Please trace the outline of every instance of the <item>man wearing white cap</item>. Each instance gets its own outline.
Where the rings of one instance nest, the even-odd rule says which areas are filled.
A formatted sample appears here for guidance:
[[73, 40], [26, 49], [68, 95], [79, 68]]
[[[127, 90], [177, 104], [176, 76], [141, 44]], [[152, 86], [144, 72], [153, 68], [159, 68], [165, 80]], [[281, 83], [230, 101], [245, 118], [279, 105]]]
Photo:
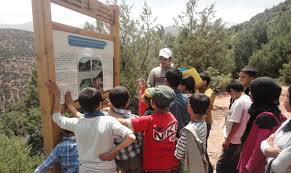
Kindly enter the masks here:
[[151, 87], [153, 87], [164, 84], [165, 78], [165, 74], [167, 70], [171, 67], [172, 63], [172, 51], [168, 48], [164, 48], [160, 50], [159, 55], [160, 62], [160, 66], [153, 68], [150, 73], [148, 77], [147, 82]]

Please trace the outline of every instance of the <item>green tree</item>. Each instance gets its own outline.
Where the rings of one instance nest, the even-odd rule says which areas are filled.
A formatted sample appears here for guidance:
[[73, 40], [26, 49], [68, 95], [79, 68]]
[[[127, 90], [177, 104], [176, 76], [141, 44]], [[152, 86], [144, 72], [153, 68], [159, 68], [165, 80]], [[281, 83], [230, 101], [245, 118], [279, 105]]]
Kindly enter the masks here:
[[288, 56], [290, 52], [290, 51], [285, 42], [281, 40], [273, 40], [268, 44], [264, 45], [262, 49], [254, 53], [254, 54], [251, 58], [249, 64], [257, 69], [258, 71], [259, 76], [265, 75], [268, 76], [273, 77], [275, 78], [279, 76], [279, 72], [283, 65], [283, 64], [288, 62]]
[[0, 154], [1, 152], [0, 159], [0, 173], [31, 173], [38, 166], [42, 159], [41, 157], [37, 156], [30, 156], [30, 151], [21, 137], [17, 137], [11, 136], [10, 138], [2, 134], [0, 134]]
[[39, 108], [39, 96], [37, 86], [37, 75], [36, 70], [34, 67], [32, 70], [32, 75], [30, 79], [26, 85], [26, 91], [27, 95], [20, 101], [10, 106], [8, 110], [0, 117], [2, 124], [0, 127], [2, 132], [6, 135], [10, 137], [15, 135], [16, 136], [23, 137], [27, 138], [27, 144], [30, 148], [31, 155], [39, 155], [43, 154], [43, 141], [41, 131], [41, 114]]
[[234, 64], [234, 60], [229, 56], [227, 56], [228, 46], [227, 42], [228, 36], [221, 19], [216, 19], [214, 8], [214, 4], [208, 7], [201, 11], [197, 11], [196, 6], [196, 0], [189, 0], [186, 4], [186, 11], [179, 15], [175, 22], [181, 27], [181, 31], [175, 41], [174, 45], [174, 49], [175, 63], [179, 66], [193, 66], [199, 71], [203, 71], [210, 67], [217, 69], [222, 73], [227, 74], [231, 72]]
[[[291, 60], [289, 60], [289, 63], [283, 64], [283, 66], [282, 70], [280, 70], [281, 77], [283, 81], [287, 84], [291, 84]], [[289, 58], [291, 59], [291, 55]]]
[[233, 41], [232, 46], [233, 54], [236, 68], [235, 71], [238, 71], [247, 65], [248, 65], [249, 61], [250, 58], [257, 48], [257, 43], [255, 39], [252, 34], [246, 31], [233, 36], [232, 41]]
[[163, 26], [155, 24], [157, 18], [152, 15], [152, 11], [147, 1], [144, 2], [143, 8], [140, 14], [138, 19], [134, 20], [132, 17], [131, 12], [132, 6], [127, 4], [125, 0], [121, 1], [111, 1], [108, 3], [115, 3], [119, 5], [120, 9], [120, 27], [121, 49], [121, 60], [120, 64], [121, 68], [121, 85], [127, 86], [130, 90], [131, 96], [131, 108], [136, 112], [137, 95], [136, 92], [136, 85], [135, 81], [139, 78], [147, 78], [148, 74], [152, 68], [158, 64], [158, 60], [157, 55], [160, 48], [164, 47], [169, 46], [169, 42], [172, 42], [173, 37], [166, 35], [163, 31]]

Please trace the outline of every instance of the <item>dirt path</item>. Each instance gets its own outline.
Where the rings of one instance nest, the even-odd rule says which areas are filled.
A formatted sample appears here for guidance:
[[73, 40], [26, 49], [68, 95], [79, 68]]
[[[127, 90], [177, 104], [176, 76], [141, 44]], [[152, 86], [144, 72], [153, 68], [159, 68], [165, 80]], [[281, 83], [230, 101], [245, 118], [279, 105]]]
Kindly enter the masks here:
[[[212, 165], [215, 167], [216, 163], [221, 152], [222, 147], [223, 137], [222, 131], [224, 123], [224, 116], [226, 113], [228, 109], [230, 98], [228, 94], [226, 93], [221, 93], [216, 96], [216, 98], [214, 104], [213, 115], [213, 119], [212, 130], [211, 130], [209, 139], [208, 143], [208, 151]], [[283, 106], [283, 101], [286, 96], [287, 87], [283, 87], [282, 96], [281, 94], [280, 103], [281, 103], [280, 107], [282, 111], [283, 114], [288, 115]], [[290, 118], [290, 114], [289, 112], [289, 116]]]

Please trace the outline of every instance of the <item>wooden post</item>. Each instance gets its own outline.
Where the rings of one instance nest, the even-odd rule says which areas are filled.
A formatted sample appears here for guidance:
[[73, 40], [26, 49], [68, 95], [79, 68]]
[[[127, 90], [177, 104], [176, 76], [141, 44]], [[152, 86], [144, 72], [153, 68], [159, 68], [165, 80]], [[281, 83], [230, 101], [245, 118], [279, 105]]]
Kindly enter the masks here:
[[[55, 70], [55, 63], [53, 43], [53, 29], [81, 35], [93, 37], [108, 40], [114, 42], [114, 57], [113, 61], [114, 69], [114, 87], [120, 84], [120, 42], [119, 33], [120, 29], [119, 22], [119, 7], [116, 5], [110, 7], [96, 0], [85, 0], [80, 3], [79, 0], [32, 0], [32, 7], [34, 28], [35, 40], [35, 44], [37, 59], [38, 85], [40, 96], [40, 105], [42, 125], [42, 131], [44, 142], [45, 153], [47, 156], [58, 142], [60, 133], [60, 129], [53, 121], [51, 116], [52, 114], [53, 99], [45, 86], [45, 82], [48, 80], [56, 81]], [[51, 2], [55, 3], [64, 7], [95, 18], [96, 20], [100, 20], [111, 25], [111, 33], [110, 35], [92, 32], [69, 26], [51, 21]], [[56, 173], [60, 171], [58, 167], [50, 170], [50, 173]]]
[[116, 86], [120, 85], [120, 29], [119, 12], [120, 14], [119, 7], [116, 5], [112, 5], [114, 6], [110, 6], [114, 9], [114, 19], [112, 27], [112, 33], [114, 44], [114, 86]]
[[[51, 13], [50, 0], [32, 0], [32, 5], [33, 17], [35, 40], [35, 44], [37, 59], [38, 88], [40, 95], [40, 105], [42, 125], [42, 131], [44, 143], [45, 153], [47, 156], [54, 147], [58, 142], [60, 131], [57, 125], [53, 123], [51, 116], [52, 112], [52, 98], [49, 93], [47, 88], [45, 87], [45, 83], [48, 79], [55, 81], [55, 74], [53, 46], [52, 26], [51, 19]], [[50, 173], [57, 173], [59, 169], [55, 168], [50, 170]]]

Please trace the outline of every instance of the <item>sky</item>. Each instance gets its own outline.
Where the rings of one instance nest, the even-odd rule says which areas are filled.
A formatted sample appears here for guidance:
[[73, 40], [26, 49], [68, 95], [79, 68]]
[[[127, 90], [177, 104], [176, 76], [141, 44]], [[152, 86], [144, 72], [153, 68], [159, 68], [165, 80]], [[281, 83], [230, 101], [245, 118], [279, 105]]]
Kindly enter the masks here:
[[[200, 10], [214, 3], [215, 5], [216, 16], [223, 19], [224, 22], [229, 25], [237, 24], [249, 20], [253, 16], [258, 13], [263, 12], [266, 8], [270, 8], [285, 0], [199, 0], [198, 3], [197, 9]], [[32, 21], [31, 0], [0, 0], [0, 24], [21, 24]], [[153, 16], [158, 18], [156, 24], [161, 24], [165, 26], [170, 26], [174, 24], [173, 17], [177, 17], [181, 12], [185, 10], [185, 2], [188, 0], [147, 0], [152, 9]], [[74, 26], [82, 26], [85, 21], [93, 22], [93, 19], [79, 14], [63, 8], [59, 6], [52, 4], [52, 20], [58, 22]], [[141, 12], [144, 0], [126, 0], [128, 3], [133, 5], [132, 12], [132, 18], [138, 17]], [[101, 0], [99, 1], [103, 2], [106, 0]]]

